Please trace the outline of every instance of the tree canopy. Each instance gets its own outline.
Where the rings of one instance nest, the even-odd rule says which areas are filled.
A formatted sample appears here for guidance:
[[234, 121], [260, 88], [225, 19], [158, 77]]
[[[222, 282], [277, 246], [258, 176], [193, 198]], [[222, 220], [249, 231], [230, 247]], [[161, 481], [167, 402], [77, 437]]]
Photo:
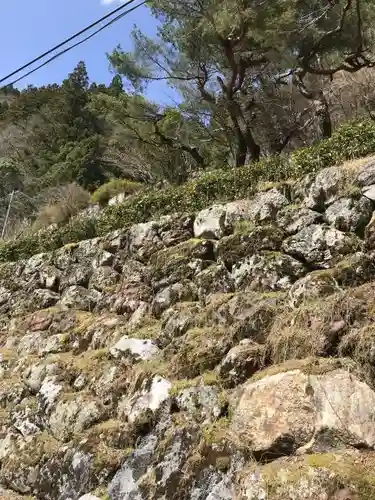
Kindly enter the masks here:
[[[375, 54], [374, 43], [375, 0], [246, 0], [151, 0], [149, 6], [158, 23], [157, 37], [149, 38], [137, 27], [132, 31], [133, 50], [127, 53], [119, 45], [107, 56], [114, 74], [109, 84], [91, 81], [84, 62], [80, 61], [62, 83], [37, 87], [31, 86], [21, 91], [9, 86], [0, 91], [1, 170], [3, 181], [0, 194], [0, 215], [6, 205], [6, 194], [18, 188], [36, 205], [47, 190], [74, 183], [91, 192], [110, 179], [124, 178], [149, 184], [160, 182], [183, 183], [192, 175], [207, 169], [239, 167], [270, 155], [278, 155], [330, 136], [340, 122], [367, 116], [375, 117], [375, 92], [373, 86]], [[173, 89], [178, 101], [163, 105], [147, 99], [147, 87], [156, 81], [164, 81]], [[25, 200], [19, 212], [31, 211]]]

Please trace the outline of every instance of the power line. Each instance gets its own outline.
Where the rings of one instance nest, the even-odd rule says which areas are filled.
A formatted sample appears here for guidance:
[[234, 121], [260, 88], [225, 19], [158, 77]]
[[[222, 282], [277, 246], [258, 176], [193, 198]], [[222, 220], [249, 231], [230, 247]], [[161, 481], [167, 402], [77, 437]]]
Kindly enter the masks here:
[[[7, 85], [8, 86], [13, 85], [51, 62], [76, 47], [84, 43], [117, 21], [146, 3], [147, 0], [145, 0], [137, 5], [123, 12], [82, 40], [61, 51], [43, 63]], [[137, 0], [129, 0], [108, 14], [84, 29], [70, 37], [38, 57], [14, 71], [0, 80], [1, 83], [40, 60], [51, 53], [55, 50], [65, 45], [79, 36], [115, 14]]]

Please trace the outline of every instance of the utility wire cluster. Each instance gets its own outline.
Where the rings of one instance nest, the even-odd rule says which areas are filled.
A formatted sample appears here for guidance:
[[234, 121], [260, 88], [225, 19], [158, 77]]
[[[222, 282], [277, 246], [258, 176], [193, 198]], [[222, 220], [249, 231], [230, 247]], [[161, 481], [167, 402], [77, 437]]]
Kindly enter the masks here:
[[96, 35], [138, 8], [145, 4], [147, 0], [143, 0], [132, 7], [126, 9], [129, 5], [133, 4], [138, 0], [128, 0], [120, 6], [113, 10], [109, 13], [80, 31], [74, 34], [57, 45], [4, 77], [0, 79], [0, 84], [13, 77], [22, 71], [32, 66], [37, 62], [40, 61], [62, 47], [73, 41], [85, 33], [91, 30], [103, 22], [109, 19], [110, 20], [81, 40], [56, 53], [45, 61], [7, 84], [5, 86], [12, 86], [21, 80], [37, 71], [76, 47], [84, 43]]

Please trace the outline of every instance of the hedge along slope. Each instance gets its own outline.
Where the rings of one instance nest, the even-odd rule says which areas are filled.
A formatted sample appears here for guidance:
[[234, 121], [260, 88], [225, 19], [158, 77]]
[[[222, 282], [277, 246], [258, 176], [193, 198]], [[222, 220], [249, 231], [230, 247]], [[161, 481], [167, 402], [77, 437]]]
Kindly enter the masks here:
[[257, 163], [236, 169], [222, 169], [208, 172], [196, 179], [179, 186], [171, 186], [158, 191], [151, 188], [138, 193], [127, 199], [124, 203], [106, 208], [97, 219], [77, 219], [56, 228], [33, 234], [29, 234], [15, 240], [0, 244], [0, 262], [24, 259], [34, 254], [54, 250], [67, 244], [103, 235], [116, 229], [125, 228], [132, 224], [143, 222], [178, 211], [193, 212], [204, 208], [215, 202], [228, 201], [247, 197], [254, 193], [259, 182], [277, 182], [289, 179], [296, 179], [308, 173], [313, 173], [325, 167], [337, 165], [345, 161], [369, 155], [375, 152], [375, 122], [367, 120], [343, 125], [328, 139], [306, 148], [299, 149], [287, 156], [277, 156], [263, 159]]

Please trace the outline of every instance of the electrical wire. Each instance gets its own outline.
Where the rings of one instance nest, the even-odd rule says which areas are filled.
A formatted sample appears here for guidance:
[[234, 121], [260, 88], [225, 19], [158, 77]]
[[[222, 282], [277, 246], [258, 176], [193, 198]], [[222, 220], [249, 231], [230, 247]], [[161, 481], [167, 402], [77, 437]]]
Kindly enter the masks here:
[[[145, 4], [148, 0], [143, 0], [142, 2], [131, 8], [126, 10], [98, 29], [80, 41], [59, 52], [40, 65], [8, 84], [5, 86], [11, 86], [40, 69], [61, 56], [92, 38], [97, 34], [124, 17], [128, 14]], [[133, 3], [137, 0], [128, 0], [127, 2], [89, 26], [57, 45], [53, 48], [6, 76], [0, 80], [1, 83], [40, 60], [51, 53], [55, 50], [65, 45], [76, 38], [110, 17], [132, 3]]]

